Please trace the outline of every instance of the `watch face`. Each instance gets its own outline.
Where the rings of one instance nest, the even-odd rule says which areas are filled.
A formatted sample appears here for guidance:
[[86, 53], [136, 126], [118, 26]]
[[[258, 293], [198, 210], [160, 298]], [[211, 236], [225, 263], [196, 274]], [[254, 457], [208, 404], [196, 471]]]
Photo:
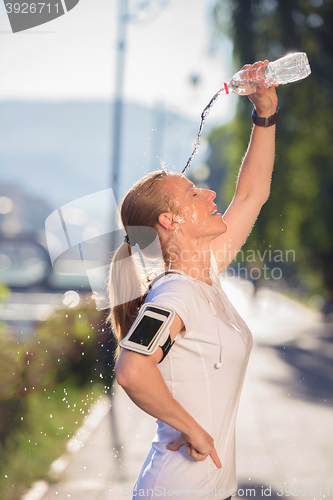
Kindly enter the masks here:
[[155, 337], [160, 328], [163, 323], [161, 320], [147, 316], [143, 316], [143, 317], [128, 339], [130, 341], [134, 343], [148, 347], [151, 343]]

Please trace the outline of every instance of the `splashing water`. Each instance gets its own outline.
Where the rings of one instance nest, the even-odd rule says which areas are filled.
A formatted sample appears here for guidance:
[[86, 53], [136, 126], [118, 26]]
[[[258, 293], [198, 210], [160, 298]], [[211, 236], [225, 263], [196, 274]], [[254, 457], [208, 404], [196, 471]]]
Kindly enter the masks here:
[[197, 152], [199, 147], [202, 130], [206, 119], [212, 107], [218, 98], [221, 94], [226, 94], [228, 93], [228, 89], [225, 83], [224, 86], [220, 88], [218, 92], [216, 92], [212, 98], [209, 103], [204, 109], [201, 115], [201, 121], [198, 134], [196, 144], [195, 142], [194, 148], [191, 155], [188, 160], [185, 167], [184, 168], [181, 173], [184, 174], [190, 166], [194, 156]]
[[167, 162], [163, 160], [159, 157], [157, 155], [158, 161], [159, 159], [160, 166], [162, 170], [167, 170], [167, 166], [168, 166]]

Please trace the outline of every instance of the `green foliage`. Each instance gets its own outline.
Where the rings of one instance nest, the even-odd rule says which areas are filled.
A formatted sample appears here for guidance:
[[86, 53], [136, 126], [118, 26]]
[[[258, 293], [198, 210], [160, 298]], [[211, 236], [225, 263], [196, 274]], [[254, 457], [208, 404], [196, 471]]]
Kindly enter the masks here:
[[[244, 247], [245, 251], [254, 247], [262, 252], [269, 247], [284, 250], [295, 249], [296, 260], [293, 266], [285, 266], [284, 275], [295, 286], [295, 268], [306, 284], [307, 292], [322, 292], [322, 286], [333, 287], [333, 133], [332, 109], [333, 105], [333, 33], [331, 28], [333, 17], [333, 0], [292, 0], [288, 2], [280, 0], [221, 0], [216, 3], [214, 12], [216, 25], [222, 34], [232, 37], [234, 42], [235, 70], [248, 62], [266, 59], [273, 60], [289, 52], [304, 51], [309, 57], [312, 73], [306, 80], [278, 88], [278, 92], [281, 115], [277, 128], [276, 158], [270, 198], [264, 207]], [[228, 206], [233, 195], [241, 156], [246, 150], [251, 128], [250, 113], [252, 105], [247, 99], [239, 97], [236, 116], [232, 122], [212, 132], [210, 138], [211, 156], [208, 162], [212, 169], [219, 163], [226, 171], [220, 194], [223, 206]]]
[[95, 303], [89, 299], [82, 299], [79, 307], [63, 309], [55, 312], [50, 319], [39, 324], [31, 337], [20, 343], [15, 335], [3, 328], [0, 337], [0, 498], [11, 500], [20, 497], [21, 489], [28, 486], [31, 481], [45, 476], [50, 464], [63, 450], [65, 441], [70, 437], [80, 419], [86, 412], [96, 395], [96, 386], [98, 395], [111, 389], [113, 377], [113, 353], [115, 346], [113, 337], [105, 323], [106, 314], [96, 310]]
[[[104, 370], [102, 363], [99, 359], [99, 353], [101, 342], [104, 346], [103, 340], [108, 343], [107, 330], [104, 324], [104, 314], [96, 310], [94, 303], [71, 309], [56, 311], [49, 320], [40, 324], [34, 333], [29, 343], [29, 348], [26, 355], [27, 369], [26, 367], [27, 381], [26, 386], [28, 391], [33, 387], [39, 390], [50, 386], [71, 376], [75, 376], [78, 385], [82, 385], [90, 379], [98, 378]], [[108, 373], [109, 378], [112, 373]]]
[[26, 410], [20, 414], [19, 423], [16, 428], [7, 438], [5, 444], [0, 444], [0, 499], [5, 500], [18, 500], [27, 488], [35, 481], [46, 477], [51, 463], [62, 455], [69, 438], [73, 436], [80, 425], [89, 406], [100, 397], [103, 391], [103, 385], [91, 385], [87, 388], [77, 387], [76, 382], [71, 379], [59, 384], [56, 388], [39, 392], [34, 390], [26, 397]]

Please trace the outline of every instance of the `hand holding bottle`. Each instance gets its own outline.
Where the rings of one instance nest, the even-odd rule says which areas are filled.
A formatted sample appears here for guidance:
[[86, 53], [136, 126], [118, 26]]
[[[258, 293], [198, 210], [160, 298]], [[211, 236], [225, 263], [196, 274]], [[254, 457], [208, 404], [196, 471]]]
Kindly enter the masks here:
[[265, 87], [270, 87], [279, 84], [284, 84], [297, 81], [307, 77], [311, 72], [311, 70], [306, 53], [300, 52], [299, 53], [289, 54], [272, 62], [264, 61], [261, 67], [253, 67], [256, 65], [246, 65], [231, 78], [230, 82], [224, 84], [225, 93], [233, 92], [239, 95], [248, 95], [256, 92], [258, 82], [263, 83]]
[[277, 109], [278, 100], [275, 88], [280, 84], [273, 82], [269, 88], [265, 83], [265, 74], [269, 61], [266, 60], [257, 62], [251, 65], [249, 64], [243, 66], [240, 72], [244, 80], [251, 81], [255, 86], [255, 92], [247, 95], [248, 97], [253, 104], [259, 117], [265, 117], [273, 115]]
[[206, 119], [212, 107], [220, 95], [225, 95], [233, 92], [239, 95], [248, 95], [255, 106], [257, 117], [267, 117], [275, 114], [277, 105], [277, 99], [275, 87], [279, 85], [297, 81], [306, 78], [311, 72], [311, 70], [307, 56], [303, 51], [298, 53], [290, 54], [269, 63], [266, 59], [264, 62], [260, 61], [251, 65], [246, 65], [238, 72], [234, 75], [228, 83], [224, 82], [220, 89], [217, 91], [202, 112], [197, 142], [196, 142], [192, 153], [181, 173], [184, 174], [191, 164], [193, 158], [198, 149], [203, 126]]

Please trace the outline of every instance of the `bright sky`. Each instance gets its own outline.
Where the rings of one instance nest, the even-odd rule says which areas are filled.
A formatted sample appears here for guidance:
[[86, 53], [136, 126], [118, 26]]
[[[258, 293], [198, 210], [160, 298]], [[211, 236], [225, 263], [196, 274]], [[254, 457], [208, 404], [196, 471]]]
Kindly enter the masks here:
[[[36, 99], [41, 100], [88, 99], [110, 99], [114, 96], [115, 81], [117, 0], [80, 0], [79, 4], [65, 15], [44, 25], [16, 34], [12, 33], [3, 2], [0, 2], [0, 64], [1, 70], [0, 99]], [[126, 58], [124, 93], [126, 99], [148, 105], [164, 103], [165, 107], [179, 111], [199, 120], [201, 111], [224, 82], [231, 78], [231, 42], [225, 41], [212, 55], [212, 32], [211, 13], [214, 0], [164, 0], [164, 10], [157, 8], [141, 22], [128, 23], [128, 40]], [[210, 122], [224, 121], [231, 116], [236, 96], [223, 96], [210, 115]], [[195, 88], [188, 82], [191, 74], [199, 74], [201, 83]], [[130, 8], [133, 13], [141, 0], [130, 0]]]

